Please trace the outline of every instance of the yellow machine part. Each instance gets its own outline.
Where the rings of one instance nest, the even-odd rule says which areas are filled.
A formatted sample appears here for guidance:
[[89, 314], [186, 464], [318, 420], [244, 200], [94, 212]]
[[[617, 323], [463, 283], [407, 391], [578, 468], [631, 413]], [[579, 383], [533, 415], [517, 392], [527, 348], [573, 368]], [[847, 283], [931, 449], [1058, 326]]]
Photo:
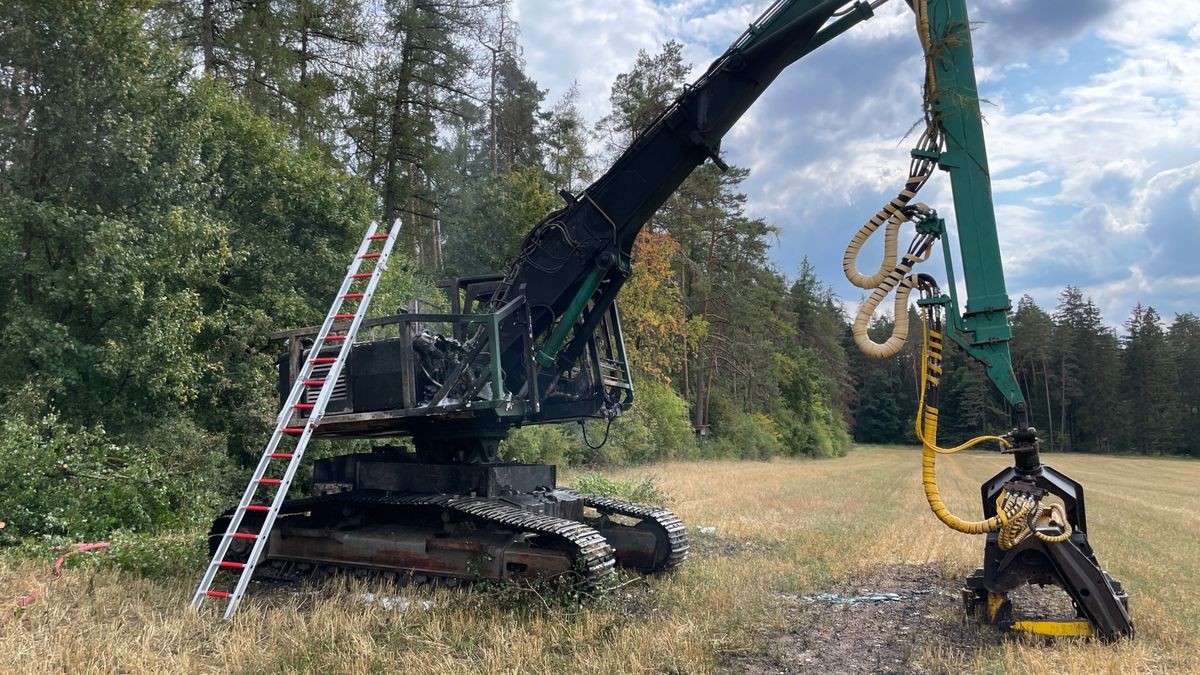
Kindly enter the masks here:
[[1039, 620], [1025, 620], [1013, 622], [1010, 629], [1029, 633], [1053, 637], [1089, 637], [1093, 635], [1092, 629], [1086, 618], [1061, 621]]

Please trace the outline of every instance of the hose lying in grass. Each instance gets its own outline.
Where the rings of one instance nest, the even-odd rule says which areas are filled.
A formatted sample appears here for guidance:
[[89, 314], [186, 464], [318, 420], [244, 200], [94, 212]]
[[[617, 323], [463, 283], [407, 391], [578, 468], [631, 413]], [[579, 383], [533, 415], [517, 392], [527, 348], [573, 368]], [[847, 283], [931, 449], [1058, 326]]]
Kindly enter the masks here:
[[[109, 549], [110, 542], [95, 542], [93, 543], [76, 543], [66, 552], [57, 558], [52, 568], [52, 575], [56, 577], [61, 576], [63, 567], [67, 558], [74, 554]], [[0, 627], [6, 625], [15, 615], [17, 610], [28, 606], [38, 599], [44, 591], [44, 587], [31, 592], [18, 600], [15, 607], [8, 609], [0, 619]]]

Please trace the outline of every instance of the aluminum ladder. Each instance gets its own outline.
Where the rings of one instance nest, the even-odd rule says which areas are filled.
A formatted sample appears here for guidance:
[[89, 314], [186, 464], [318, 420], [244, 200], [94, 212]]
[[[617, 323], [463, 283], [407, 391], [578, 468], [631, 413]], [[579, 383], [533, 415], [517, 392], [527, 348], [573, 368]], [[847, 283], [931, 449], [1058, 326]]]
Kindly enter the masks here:
[[[401, 221], [397, 219], [388, 233], [379, 233], [378, 223], [371, 223], [348, 270], [335, 299], [295, 380], [289, 395], [278, 415], [274, 431], [234, 512], [223, 536], [191, 601], [191, 607], [198, 610], [207, 598], [226, 600], [223, 620], [232, 617], [245, 593], [259, 561], [265, 551], [273, 525], [314, 431], [324, 414], [359, 327], [378, 284], [401, 227]], [[225, 560], [234, 540], [253, 541], [252, 549], [244, 562]], [[266, 514], [258, 532], [240, 531], [245, 515], [250, 512]], [[230, 591], [213, 589], [214, 582], [222, 571], [234, 573], [237, 579]], [[279, 446], [285, 437], [297, 439], [292, 450], [282, 451]], [[314, 366], [329, 365], [328, 372], [318, 380], [313, 377]], [[339, 345], [336, 357], [321, 356], [327, 345]], [[257, 494], [264, 489], [274, 488], [274, 494], [268, 499]], [[371, 271], [360, 271], [364, 261], [373, 261]], [[361, 291], [351, 292], [354, 284], [366, 281]], [[314, 403], [305, 395], [314, 390], [319, 392]], [[369, 249], [377, 242], [382, 242], [382, 248], [374, 253]], [[353, 305], [353, 311], [347, 311], [346, 304]]]

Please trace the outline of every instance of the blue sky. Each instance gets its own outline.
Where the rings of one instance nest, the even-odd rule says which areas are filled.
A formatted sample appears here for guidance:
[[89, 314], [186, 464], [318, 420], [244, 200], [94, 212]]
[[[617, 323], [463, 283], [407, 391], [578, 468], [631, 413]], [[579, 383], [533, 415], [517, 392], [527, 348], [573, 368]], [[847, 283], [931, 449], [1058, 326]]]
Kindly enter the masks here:
[[[1026, 292], [1051, 311], [1063, 285], [1077, 285], [1097, 301], [1109, 324], [1120, 325], [1136, 301], [1155, 306], [1169, 321], [1176, 312], [1200, 312], [1200, 0], [1121, 2], [1114, 0], [989, 0], [969, 3], [976, 26], [974, 41], [1000, 234], [1010, 295], [1015, 300]], [[841, 276], [841, 253], [850, 235], [899, 189], [907, 172], [908, 131], [920, 115], [921, 59], [911, 15], [903, 0], [892, 0], [873, 18], [788, 69], [723, 142], [728, 161], [751, 169], [748, 210], [782, 228], [772, 255], [782, 272], [793, 274], [806, 255], [849, 307], [863, 296]], [[605, 114], [611, 81], [631, 66], [639, 48], [654, 51], [667, 39], [680, 40], [697, 75], [771, 2], [765, 0], [515, 0], [528, 70], [553, 101], [576, 82], [583, 112], [593, 123]], [[927, 185], [920, 198], [953, 221], [948, 176], [941, 174]], [[940, 262], [931, 261], [925, 270], [943, 278]]]

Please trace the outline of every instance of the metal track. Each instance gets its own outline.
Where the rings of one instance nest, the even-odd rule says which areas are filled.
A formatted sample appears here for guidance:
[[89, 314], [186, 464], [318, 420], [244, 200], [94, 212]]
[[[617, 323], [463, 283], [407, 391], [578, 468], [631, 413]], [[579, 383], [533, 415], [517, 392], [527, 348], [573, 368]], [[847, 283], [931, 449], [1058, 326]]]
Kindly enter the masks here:
[[662, 507], [642, 505], [600, 495], [576, 493], [583, 500], [585, 505], [607, 515], [613, 514], [652, 521], [665, 532], [670, 546], [670, 553], [662, 564], [652, 571], [666, 571], [677, 567], [686, 560], [690, 546], [686, 527], [680, 518], [672, 512]]
[[489, 524], [504, 529], [550, 537], [570, 548], [585, 587], [595, 589], [613, 572], [616, 563], [613, 549], [599, 532], [587, 524], [572, 520], [532, 513], [503, 503], [483, 498], [448, 495], [402, 495], [357, 491], [287, 501], [280, 509], [280, 516], [302, 513], [322, 504], [345, 503], [379, 506], [434, 508], [459, 514], [477, 522]]

